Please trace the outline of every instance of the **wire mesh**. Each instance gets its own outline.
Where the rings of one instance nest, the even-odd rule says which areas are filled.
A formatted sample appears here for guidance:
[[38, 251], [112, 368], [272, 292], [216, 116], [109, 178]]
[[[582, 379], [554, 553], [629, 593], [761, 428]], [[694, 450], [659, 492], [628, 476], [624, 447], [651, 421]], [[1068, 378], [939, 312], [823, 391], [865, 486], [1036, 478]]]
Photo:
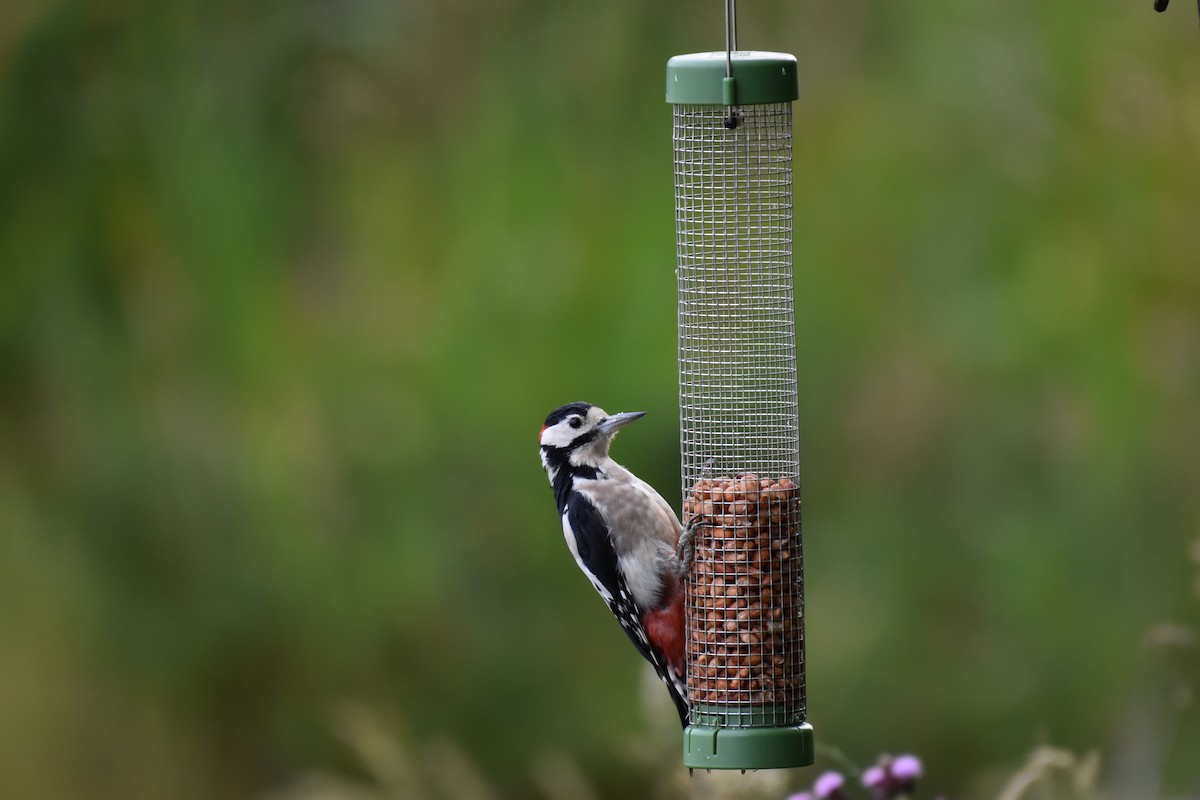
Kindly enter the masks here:
[[682, 477], [685, 520], [697, 518], [695, 563], [687, 591], [688, 683], [692, 722], [737, 727], [796, 724], [805, 718], [803, 567], [800, 516], [797, 394], [792, 267], [791, 103], [735, 107], [675, 105], [674, 124]]

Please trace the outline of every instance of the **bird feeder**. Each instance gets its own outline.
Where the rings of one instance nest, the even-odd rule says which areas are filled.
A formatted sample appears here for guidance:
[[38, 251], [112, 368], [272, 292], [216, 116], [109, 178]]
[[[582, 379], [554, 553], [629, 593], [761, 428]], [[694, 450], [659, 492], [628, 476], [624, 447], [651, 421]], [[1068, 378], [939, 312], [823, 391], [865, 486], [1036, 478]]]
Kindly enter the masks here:
[[666, 98], [673, 108], [683, 515], [694, 533], [694, 560], [686, 584], [687, 685], [690, 716], [684, 735], [684, 765], [695, 768], [744, 770], [806, 766], [813, 762], [813, 735], [806, 716], [802, 537], [800, 519], [798, 417], [792, 262], [792, 102], [798, 98], [796, 59], [788, 54], [737, 50], [732, 1], [726, 0], [726, 51], [675, 56], [668, 61]]

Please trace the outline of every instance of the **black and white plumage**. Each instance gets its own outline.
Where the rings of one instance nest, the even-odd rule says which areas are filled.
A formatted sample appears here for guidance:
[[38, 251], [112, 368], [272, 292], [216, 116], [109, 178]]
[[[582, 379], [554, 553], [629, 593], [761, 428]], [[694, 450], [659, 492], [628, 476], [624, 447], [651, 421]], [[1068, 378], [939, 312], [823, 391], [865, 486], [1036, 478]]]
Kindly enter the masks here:
[[568, 548], [642, 656], [646, 658], [666, 685], [683, 724], [687, 725], [683, 574], [685, 569], [677, 549], [683, 529], [670, 506], [653, 488], [613, 460], [608, 453], [610, 443], [618, 430], [644, 415], [642, 411], [610, 415], [595, 405], [576, 401], [550, 412], [539, 436], [542, 463], [550, 479]]

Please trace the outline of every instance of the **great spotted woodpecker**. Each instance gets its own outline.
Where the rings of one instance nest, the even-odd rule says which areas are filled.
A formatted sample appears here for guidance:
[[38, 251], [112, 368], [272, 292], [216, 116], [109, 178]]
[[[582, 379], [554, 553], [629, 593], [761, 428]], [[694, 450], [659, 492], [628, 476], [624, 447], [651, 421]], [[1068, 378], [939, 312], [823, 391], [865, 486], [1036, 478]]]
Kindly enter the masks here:
[[639, 652], [646, 658], [666, 685], [684, 727], [689, 722], [686, 685], [683, 577], [690, 566], [690, 539], [668, 503], [653, 488], [609, 457], [610, 443], [619, 429], [645, 415], [643, 411], [610, 415], [595, 405], [576, 401], [550, 412], [539, 435], [541, 459], [553, 489], [567, 545], [579, 566], [605, 602]]

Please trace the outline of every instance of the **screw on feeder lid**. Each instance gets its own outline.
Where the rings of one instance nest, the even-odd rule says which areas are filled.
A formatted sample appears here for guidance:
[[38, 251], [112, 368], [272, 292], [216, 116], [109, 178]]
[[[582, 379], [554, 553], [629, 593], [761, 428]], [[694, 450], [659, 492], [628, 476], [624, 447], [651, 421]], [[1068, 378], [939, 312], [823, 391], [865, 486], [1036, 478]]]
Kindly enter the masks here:
[[[798, 99], [797, 61], [791, 54], [759, 51], [717, 51], [674, 56], [667, 62], [666, 102], [676, 105], [753, 105], [789, 102]], [[727, 76], [727, 68], [733, 73]]]

